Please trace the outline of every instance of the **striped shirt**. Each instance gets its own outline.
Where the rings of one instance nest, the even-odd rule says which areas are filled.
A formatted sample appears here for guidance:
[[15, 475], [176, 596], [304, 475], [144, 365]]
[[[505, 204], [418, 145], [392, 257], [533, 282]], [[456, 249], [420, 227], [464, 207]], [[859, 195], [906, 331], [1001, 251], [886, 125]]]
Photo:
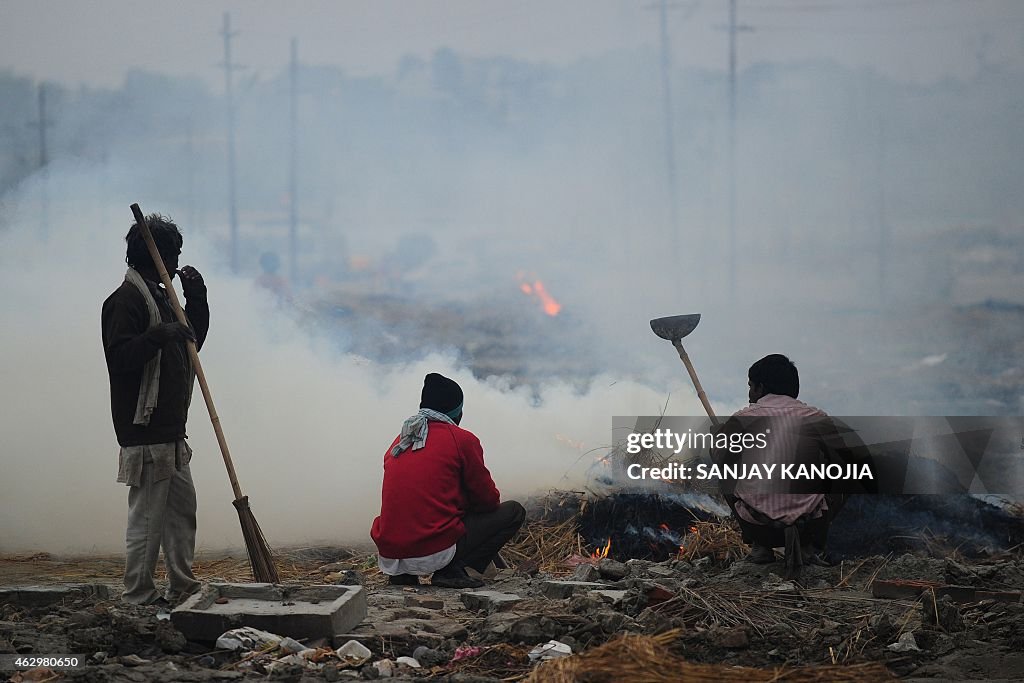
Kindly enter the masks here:
[[[765, 449], [748, 449], [743, 455], [743, 462], [762, 464], [776, 463], [780, 465], [797, 462], [797, 440], [799, 436], [801, 419], [815, 417], [827, 417], [826, 412], [786, 395], [766, 394], [756, 402], [738, 411], [735, 418], [772, 417], [773, 433]], [[824, 495], [819, 493], [796, 494], [765, 492], [761, 483], [755, 480], [739, 480], [733, 493], [737, 496], [736, 511], [744, 520], [756, 524], [763, 523], [750, 511], [752, 509], [771, 519], [786, 525], [792, 524], [802, 516], [819, 517], [827, 507]]]

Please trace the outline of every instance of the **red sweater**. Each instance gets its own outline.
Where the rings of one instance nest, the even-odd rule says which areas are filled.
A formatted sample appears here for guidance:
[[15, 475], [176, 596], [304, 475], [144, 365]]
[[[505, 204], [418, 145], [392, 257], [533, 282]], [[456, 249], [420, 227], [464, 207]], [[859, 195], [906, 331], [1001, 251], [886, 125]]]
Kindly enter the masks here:
[[466, 532], [461, 518], [468, 512], [491, 512], [499, 506], [500, 495], [484, 463], [482, 446], [474, 434], [457, 426], [431, 420], [425, 446], [418, 450], [407, 449], [394, 458], [389, 452], [398, 440], [397, 436], [385, 454], [381, 514], [372, 522], [371, 535], [381, 556], [391, 559], [402, 559], [427, 556], [450, 547]]

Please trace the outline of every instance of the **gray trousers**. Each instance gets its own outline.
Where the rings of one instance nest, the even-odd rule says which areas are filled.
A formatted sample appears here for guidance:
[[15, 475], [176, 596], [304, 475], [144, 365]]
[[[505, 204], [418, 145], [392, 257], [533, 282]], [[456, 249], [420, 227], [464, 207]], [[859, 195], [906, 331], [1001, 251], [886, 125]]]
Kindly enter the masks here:
[[197, 501], [189, 466], [186, 462], [168, 478], [154, 482], [155, 467], [152, 462], [144, 462], [139, 485], [130, 487], [128, 499], [129, 509], [126, 543], [125, 591], [122, 596], [125, 601], [136, 604], [148, 604], [160, 598], [154, 582], [154, 573], [159, 553], [162, 546], [169, 584], [166, 598], [172, 602], [199, 589], [200, 585], [192, 571], [195, 546]]

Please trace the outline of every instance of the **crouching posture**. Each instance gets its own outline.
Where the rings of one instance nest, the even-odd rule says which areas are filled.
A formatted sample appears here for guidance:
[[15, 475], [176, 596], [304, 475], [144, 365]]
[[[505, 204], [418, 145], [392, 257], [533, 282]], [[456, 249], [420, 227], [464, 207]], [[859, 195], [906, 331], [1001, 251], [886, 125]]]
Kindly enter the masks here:
[[524, 506], [514, 501], [500, 502], [500, 495], [484, 462], [481, 444], [475, 435], [459, 426], [463, 415], [463, 391], [455, 381], [432, 372], [425, 377], [419, 412], [405, 421], [399, 434], [385, 453], [381, 513], [373, 522], [371, 536], [378, 549], [380, 568], [392, 584], [413, 585], [418, 583], [418, 577], [433, 574], [432, 585], [453, 588], [473, 588], [481, 586], [482, 582], [468, 575], [466, 566], [481, 573], [496, 559], [500, 549], [519, 529], [525, 518]]
[[[826, 413], [797, 399], [799, 392], [799, 377], [796, 366], [784, 355], [772, 354], [754, 363], [748, 371], [749, 406], [737, 412], [725, 425], [725, 431], [771, 431], [766, 448], [749, 449], [735, 460], [762, 465], [785, 465], [789, 463], [810, 463], [828, 460], [849, 461], [855, 457], [854, 451], [844, 446], [833, 422]], [[785, 546], [787, 577], [797, 576], [803, 564], [828, 564], [825, 554], [829, 526], [846, 501], [847, 495], [843, 490], [825, 494], [820, 487], [791, 485], [781, 487], [775, 482], [748, 479], [736, 482], [733, 489], [723, 492], [742, 531], [744, 541], [753, 547], [748, 559], [756, 563], [774, 562], [774, 547]], [[723, 459], [730, 460], [730, 454], [719, 454]]]

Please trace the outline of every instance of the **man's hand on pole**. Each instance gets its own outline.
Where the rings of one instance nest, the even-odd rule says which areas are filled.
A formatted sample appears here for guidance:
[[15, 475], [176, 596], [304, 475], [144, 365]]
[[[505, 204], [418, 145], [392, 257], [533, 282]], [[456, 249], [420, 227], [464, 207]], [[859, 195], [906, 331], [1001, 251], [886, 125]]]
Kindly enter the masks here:
[[175, 342], [183, 343], [189, 340], [195, 342], [195, 336], [192, 330], [187, 326], [179, 322], [173, 322], [169, 323], [163, 323], [150, 328], [145, 334], [160, 346]]

